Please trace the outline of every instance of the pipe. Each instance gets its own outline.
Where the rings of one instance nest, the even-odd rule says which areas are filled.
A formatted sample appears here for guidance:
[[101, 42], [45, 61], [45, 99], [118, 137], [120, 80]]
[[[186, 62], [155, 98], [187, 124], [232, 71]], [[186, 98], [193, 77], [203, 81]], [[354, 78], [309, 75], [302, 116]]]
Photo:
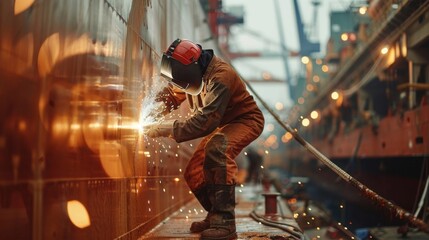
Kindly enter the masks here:
[[397, 86], [397, 88], [398, 91], [403, 91], [408, 89], [423, 90], [429, 90], [429, 84], [421, 83], [404, 83]]

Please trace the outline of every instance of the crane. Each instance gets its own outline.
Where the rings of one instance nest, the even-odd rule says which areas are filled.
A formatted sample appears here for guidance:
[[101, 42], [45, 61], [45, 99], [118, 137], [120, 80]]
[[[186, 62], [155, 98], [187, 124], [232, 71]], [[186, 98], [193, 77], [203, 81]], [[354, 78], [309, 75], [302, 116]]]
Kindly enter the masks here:
[[[320, 50], [320, 43], [318, 42], [311, 42], [308, 38], [305, 32], [305, 28], [301, 17], [301, 13], [298, 5], [298, 1], [297, 0], [293, 0], [293, 4], [294, 8], [298, 34], [300, 46], [300, 51], [299, 51], [301, 56], [308, 56], [312, 54], [312, 53], [319, 52]], [[314, 29], [318, 29], [314, 26], [316, 26], [317, 20], [317, 11], [318, 7], [320, 4], [320, 0], [313, 0], [312, 3], [314, 7], [313, 22], [312, 20]]]

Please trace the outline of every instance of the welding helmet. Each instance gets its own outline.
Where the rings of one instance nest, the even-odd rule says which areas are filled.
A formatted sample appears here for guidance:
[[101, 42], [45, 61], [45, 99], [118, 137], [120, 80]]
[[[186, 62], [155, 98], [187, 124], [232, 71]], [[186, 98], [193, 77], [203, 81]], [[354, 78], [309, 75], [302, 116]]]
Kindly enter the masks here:
[[201, 46], [198, 45], [188, 40], [176, 39], [169, 47], [165, 53], [163, 53], [161, 64], [161, 75], [174, 85], [189, 94], [194, 95], [198, 95], [201, 91], [203, 86], [202, 75], [202, 71], [200, 65], [198, 64], [198, 60], [202, 52]]

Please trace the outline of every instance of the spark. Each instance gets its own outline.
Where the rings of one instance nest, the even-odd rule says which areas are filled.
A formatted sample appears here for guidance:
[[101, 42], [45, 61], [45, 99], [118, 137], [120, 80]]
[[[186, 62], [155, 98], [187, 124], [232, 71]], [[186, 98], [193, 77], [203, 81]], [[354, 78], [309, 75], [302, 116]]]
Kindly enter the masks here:
[[[144, 133], [144, 128], [152, 124], [160, 122], [164, 119], [162, 113], [165, 109], [164, 103], [162, 102], [155, 101], [155, 99], [159, 94], [163, 88], [164, 88], [165, 84], [154, 84], [155, 88], [152, 88], [150, 94], [146, 95], [142, 101], [138, 124], [140, 126], [138, 130], [140, 134]], [[152, 77], [152, 82], [162, 83], [167, 81], [161, 81], [161, 75], [156, 75]]]

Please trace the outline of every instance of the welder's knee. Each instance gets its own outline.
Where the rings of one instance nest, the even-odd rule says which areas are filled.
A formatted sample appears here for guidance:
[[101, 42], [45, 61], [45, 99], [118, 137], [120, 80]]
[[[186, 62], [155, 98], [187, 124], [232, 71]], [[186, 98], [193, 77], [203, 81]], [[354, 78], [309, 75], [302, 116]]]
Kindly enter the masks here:
[[205, 149], [205, 155], [204, 168], [207, 169], [218, 167], [225, 167], [227, 159], [226, 155], [227, 145], [228, 143], [225, 135], [223, 134], [214, 134], [212, 138], [207, 142]]

